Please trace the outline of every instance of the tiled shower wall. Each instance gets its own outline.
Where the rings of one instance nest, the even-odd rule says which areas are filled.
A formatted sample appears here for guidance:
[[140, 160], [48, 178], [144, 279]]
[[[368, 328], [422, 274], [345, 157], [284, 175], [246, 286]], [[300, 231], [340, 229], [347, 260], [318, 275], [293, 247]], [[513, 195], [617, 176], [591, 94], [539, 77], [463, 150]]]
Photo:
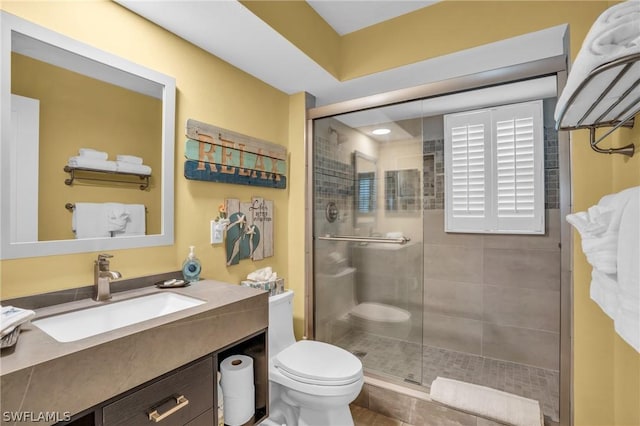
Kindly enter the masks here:
[[[444, 233], [443, 139], [429, 140], [423, 144], [424, 166], [424, 344], [514, 362], [555, 370], [559, 370], [560, 280], [560, 224], [557, 135], [545, 118], [545, 178], [546, 234], [538, 236]], [[551, 102], [545, 102], [545, 112], [553, 111]]]

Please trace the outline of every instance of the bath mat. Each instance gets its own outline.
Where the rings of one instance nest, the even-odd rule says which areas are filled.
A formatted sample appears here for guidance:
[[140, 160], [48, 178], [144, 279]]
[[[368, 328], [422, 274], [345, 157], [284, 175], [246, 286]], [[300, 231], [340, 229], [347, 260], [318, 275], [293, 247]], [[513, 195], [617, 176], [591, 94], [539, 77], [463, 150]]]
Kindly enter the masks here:
[[470, 413], [474, 413], [484, 417], [515, 426], [544, 426], [543, 415], [538, 401], [491, 388], [441, 377], [437, 377], [432, 383], [430, 392], [432, 400]]

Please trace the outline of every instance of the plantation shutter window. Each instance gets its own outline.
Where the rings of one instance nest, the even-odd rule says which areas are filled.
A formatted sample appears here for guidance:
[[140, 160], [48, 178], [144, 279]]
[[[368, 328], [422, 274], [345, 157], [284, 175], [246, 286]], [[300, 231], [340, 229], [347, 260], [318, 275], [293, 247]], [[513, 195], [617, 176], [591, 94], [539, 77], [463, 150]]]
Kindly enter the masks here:
[[491, 171], [487, 167], [491, 129], [490, 118], [490, 110], [473, 112], [469, 114], [445, 116], [445, 128], [449, 139], [446, 150], [449, 155], [445, 155], [445, 171], [449, 170], [445, 177], [447, 182], [446, 203], [449, 212], [448, 219], [452, 226], [461, 230], [473, 230], [484, 227], [488, 216], [490, 212], [488, 184], [488, 175]]
[[[445, 116], [445, 152], [446, 210], [445, 231], [452, 232], [520, 233], [535, 234], [544, 233], [544, 190], [542, 101], [535, 101]], [[480, 140], [483, 140], [485, 162], [481, 165], [476, 162], [479, 157]], [[487, 122], [484, 133], [478, 130], [478, 115], [483, 116]], [[461, 220], [464, 216], [482, 218], [475, 221]], [[479, 183], [484, 176], [484, 187]], [[482, 197], [485, 204], [479, 202]]]

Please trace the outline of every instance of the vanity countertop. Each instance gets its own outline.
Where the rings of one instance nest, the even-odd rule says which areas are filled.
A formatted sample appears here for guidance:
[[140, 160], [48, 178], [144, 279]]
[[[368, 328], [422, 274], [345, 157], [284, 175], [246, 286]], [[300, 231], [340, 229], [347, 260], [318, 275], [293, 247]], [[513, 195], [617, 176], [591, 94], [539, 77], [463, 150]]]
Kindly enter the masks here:
[[[0, 360], [0, 400], [4, 411], [77, 413], [183, 365], [265, 329], [268, 324], [268, 295], [265, 291], [204, 279], [186, 287], [160, 290], [154, 287], [147, 287], [114, 294], [110, 303], [158, 292], [172, 292], [204, 300], [203, 304], [184, 310], [72, 342], [60, 343], [31, 323], [24, 326], [14, 351], [3, 350]], [[36, 310], [36, 318], [95, 306], [99, 303], [89, 298]]]

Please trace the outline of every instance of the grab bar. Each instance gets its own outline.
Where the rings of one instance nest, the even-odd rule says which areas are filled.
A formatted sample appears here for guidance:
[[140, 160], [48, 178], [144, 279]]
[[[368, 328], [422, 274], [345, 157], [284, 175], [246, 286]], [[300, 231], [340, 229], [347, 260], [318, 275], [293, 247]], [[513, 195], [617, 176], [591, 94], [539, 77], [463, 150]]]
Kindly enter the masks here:
[[406, 237], [394, 238], [368, 237], [358, 236], [340, 236], [327, 235], [316, 237], [320, 240], [333, 241], [360, 242], [373, 243], [398, 244], [403, 245], [410, 241], [410, 238]]

